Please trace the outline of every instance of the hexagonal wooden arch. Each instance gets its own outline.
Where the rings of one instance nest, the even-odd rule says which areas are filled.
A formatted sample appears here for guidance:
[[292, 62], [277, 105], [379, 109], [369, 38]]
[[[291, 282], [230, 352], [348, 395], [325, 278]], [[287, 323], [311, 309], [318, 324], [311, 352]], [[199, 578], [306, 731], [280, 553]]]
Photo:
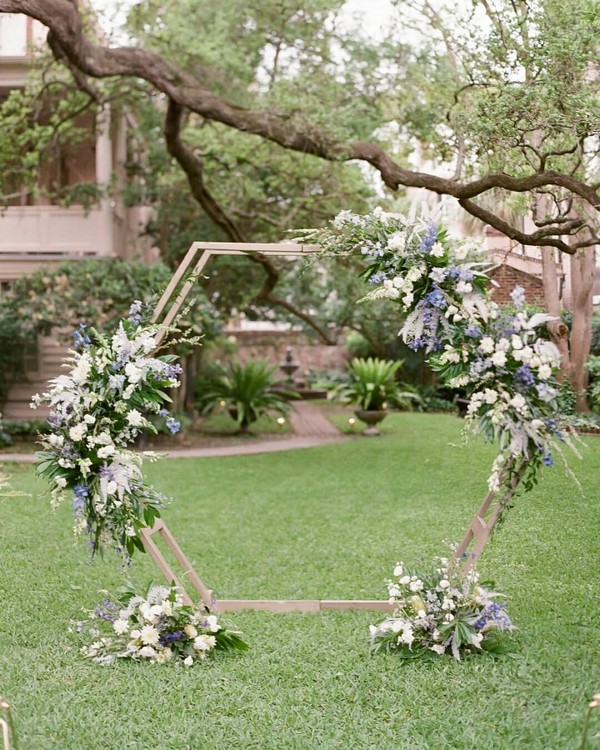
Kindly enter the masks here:
[[[159, 534], [181, 567], [183, 574], [193, 586], [206, 606], [219, 612], [250, 609], [277, 612], [313, 612], [327, 610], [367, 609], [385, 611], [394, 609], [386, 600], [214, 600], [210, 589], [203, 583], [162, 519], [158, 519], [152, 528], [146, 527], [140, 532], [145, 548], [169, 583], [174, 582], [181, 586], [185, 603], [193, 603], [180, 579], [165, 558], [152, 537]], [[196, 281], [212, 256], [227, 255], [260, 255], [286, 257], [307, 256], [320, 251], [321, 247], [290, 242], [280, 243], [242, 243], [194, 242], [158, 302], [152, 320], [167, 327], [172, 324], [193, 288]], [[498, 492], [490, 490], [477, 511], [455, 553], [455, 558], [464, 574], [468, 573], [486, 545], [503, 510], [509, 503], [527, 467], [527, 461], [523, 459], [518, 466], [507, 465], [502, 473], [501, 480], [510, 475], [508, 486], [501, 482], [503, 488]], [[164, 329], [157, 337], [157, 343], [161, 342], [166, 334]], [[177, 289], [183, 280], [183, 285], [177, 294]]]

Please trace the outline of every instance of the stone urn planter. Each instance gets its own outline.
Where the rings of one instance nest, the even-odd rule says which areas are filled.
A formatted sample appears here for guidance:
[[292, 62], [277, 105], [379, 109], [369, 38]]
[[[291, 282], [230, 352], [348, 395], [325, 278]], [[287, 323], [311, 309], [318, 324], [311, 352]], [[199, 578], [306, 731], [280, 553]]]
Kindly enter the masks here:
[[376, 425], [382, 421], [388, 414], [387, 410], [365, 410], [359, 409], [354, 412], [358, 419], [367, 424], [367, 428], [361, 433], [366, 436], [378, 436], [381, 434], [377, 428]]

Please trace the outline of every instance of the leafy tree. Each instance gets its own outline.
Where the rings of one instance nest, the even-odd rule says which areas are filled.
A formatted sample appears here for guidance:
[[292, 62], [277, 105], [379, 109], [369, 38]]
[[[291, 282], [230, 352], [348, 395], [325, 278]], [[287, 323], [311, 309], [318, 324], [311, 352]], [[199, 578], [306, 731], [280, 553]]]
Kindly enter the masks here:
[[[595, 0], [469, 0], [463, 10], [440, 0], [398, 0], [398, 19], [383, 45], [368, 44], [357, 30], [339, 22], [342, 0], [238, 0], [224, 4], [201, 0], [181, 0], [168, 4], [155, 0], [136, 3], [129, 20], [131, 45], [111, 47], [86, 30], [87, 19], [73, 0], [0, 0], [0, 12], [23, 12], [49, 26], [49, 44], [55, 56], [73, 71], [79, 86], [98, 92], [98, 80], [142, 81], [164, 101], [164, 138], [168, 151], [186, 173], [192, 195], [212, 221], [231, 239], [246, 237], [240, 227], [248, 210], [216, 198], [207, 177], [214, 167], [214, 144], [225, 140], [224, 129], [244, 143], [245, 153], [288, 154], [317, 157], [334, 169], [358, 160], [376, 170], [387, 188], [414, 187], [454, 196], [465, 211], [522, 244], [556, 249], [573, 257], [576, 307], [571, 342], [583, 342], [572, 357], [571, 375], [581, 399], [584, 354], [589, 342], [588, 324], [592, 251], [597, 242], [597, 214], [600, 202], [594, 164], [599, 154], [597, 41], [600, 24], [600, 8]], [[406, 143], [418, 143], [424, 153], [452, 166], [445, 175], [406, 168]], [[257, 296], [271, 302], [278, 271], [257, 255], [268, 280]], [[228, 183], [243, 191], [243, 176], [237, 158], [224, 170]], [[405, 29], [415, 27], [421, 38], [409, 46]], [[530, 210], [532, 224], [522, 220], [523, 211]], [[248, 194], [250, 214], [259, 213]], [[555, 335], [560, 341], [565, 332], [557, 328]], [[213, 154], [211, 167], [204, 153]]]
[[[23, 354], [27, 347], [35, 345], [38, 335], [47, 335], [58, 328], [67, 340], [80, 323], [92, 325], [100, 331], [113, 329], [119, 319], [126, 316], [134, 299], [144, 300], [161, 291], [171, 278], [171, 271], [162, 262], [149, 265], [110, 258], [100, 260], [84, 260], [77, 262], [63, 262], [53, 269], [41, 269], [14, 282], [10, 290], [0, 298], [0, 402], [5, 399], [9, 388], [22, 374]], [[214, 309], [199, 293], [181, 324], [193, 335], [201, 335], [210, 338], [216, 336], [218, 321]]]

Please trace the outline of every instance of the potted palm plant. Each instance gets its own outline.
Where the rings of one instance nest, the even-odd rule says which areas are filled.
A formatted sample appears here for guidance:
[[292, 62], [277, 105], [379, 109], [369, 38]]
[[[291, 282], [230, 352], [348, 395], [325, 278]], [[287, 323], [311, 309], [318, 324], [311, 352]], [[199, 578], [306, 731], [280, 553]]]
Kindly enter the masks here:
[[210, 379], [196, 395], [196, 405], [201, 413], [206, 414], [218, 407], [225, 408], [238, 425], [238, 433], [247, 435], [250, 427], [262, 414], [273, 413], [284, 415], [290, 410], [289, 399], [297, 397], [295, 393], [281, 388], [277, 385], [274, 375], [276, 368], [269, 366], [267, 362], [261, 360], [247, 363], [234, 363], [229, 368]]
[[396, 375], [403, 363], [401, 360], [395, 361], [369, 357], [369, 358], [356, 358], [351, 361], [348, 368], [349, 382], [336, 389], [335, 397], [343, 403], [356, 405], [355, 415], [368, 426], [363, 434], [369, 436], [376, 436], [380, 434], [376, 425], [384, 419], [388, 412], [388, 406], [396, 403], [401, 399], [412, 395], [403, 392], [397, 384]]

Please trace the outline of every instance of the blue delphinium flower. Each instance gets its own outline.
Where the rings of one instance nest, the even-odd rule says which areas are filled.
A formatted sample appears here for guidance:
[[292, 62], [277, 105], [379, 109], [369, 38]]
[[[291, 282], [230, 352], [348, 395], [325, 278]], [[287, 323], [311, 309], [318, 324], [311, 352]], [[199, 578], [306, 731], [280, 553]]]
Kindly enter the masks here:
[[87, 325], [84, 323], [80, 323], [77, 329], [74, 330], [72, 334], [74, 345], [74, 347], [77, 351], [89, 348], [91, 344], [91, 340], [89, 336], [86, 331]]
[[165, 423], [167, 428], [172, 434], [176, 434], [181, 428], [180, 422], [172, 417], [169, 417]]
[[447, 306], [447, 302], [445, 297], [439, 287], [435, 286], [432, 291], [427, 294], [426, 297], [427, 302], [432, 306], [438, 308], [443, 309]]
[[514, 381], [515, 385], [518, 390], [529, 390], [535, 383], [535, 377], [528, 364], [525, 364], [516, 370], [514, 377]]
[[137, 326], [141, 323], [141, 319], [142, 301], [136, 300], [131, 304], [129, 311], [129, 319], [133, 324]]
[[421, 244], [420, 249], [424, 251], [430, 251], [437, 239], [438, 227], [434, 222], [430, 222], [427, 232], [423, 238]]
[[525, 304], [525, 289], [521, 286], [516, 286], [510, 294], [512, 300], [514, 305], [517, 309], [521, 309]]

